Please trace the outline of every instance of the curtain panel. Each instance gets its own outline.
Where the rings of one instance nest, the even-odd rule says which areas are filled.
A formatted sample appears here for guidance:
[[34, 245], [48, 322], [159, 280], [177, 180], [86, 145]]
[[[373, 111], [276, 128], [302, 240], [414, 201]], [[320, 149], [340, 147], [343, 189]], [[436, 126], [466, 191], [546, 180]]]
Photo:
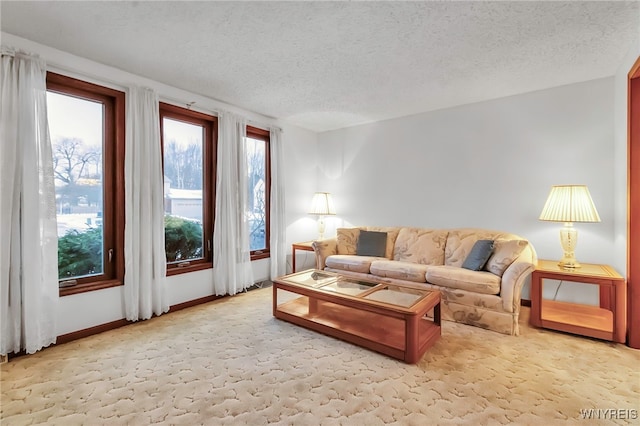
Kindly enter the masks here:
[[248, 219], [246, 214], [247, 208], [247, 164], [245, 150], [246, 123], [244, 119], [232, 113], [221, 113], [218, 144], [216, 190], [216, 216], [213, 235], [214, 247], [213, 257], [214, 265], [214, 295], [234, 295], [253, 285], [253, 275], [250, 258], [250, 249]]
[[283, 152], [280, 129], [270, 129], [270, 136], [271, 162], [271, 191], [270, 214], [270, 276], [272, 280], [286, 274], [286, 253], [285, 249], [286, 229], [285, 220], [284, 175]]
[[46, 63], [36, 56], [2, 47], [0, 85], [0, 233], [3, 241], [0, 245], [0, 318], [1, 324], [0, 351], [2, 355], [23, 350], [30, 354], [55, 342], [57, 335], [56, 325], [59, 294], [58, 281], [58, 249], [55, 192], [51, 143], [48, 128], [46, 102]]
[[124, 288], [126, 320], [150, 319], [153, 314], [158, 315], [169, 311], [166, 278], [166, 262], [164, 230], [164, 196], [158, 96], [152, 89], [131, 87], [127, 97], [125, 169], [125, 264]]

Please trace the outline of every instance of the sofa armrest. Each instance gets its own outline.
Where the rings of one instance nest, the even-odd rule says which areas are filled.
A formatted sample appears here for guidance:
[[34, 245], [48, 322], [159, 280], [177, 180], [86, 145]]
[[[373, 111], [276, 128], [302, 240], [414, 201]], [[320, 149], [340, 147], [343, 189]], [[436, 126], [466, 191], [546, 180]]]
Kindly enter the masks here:
[[532, 271], [534, 271], [537, 264], [537, 256], [534, 247], [529, 243], [525, 249], [513, 263], [507, 268], [502, 277], [501, 286], [501, 291], [500, 295], [502, 299], [503, 307], [507, 312], [519, 312], [520, 308], [522, 287], [529, 278]]
[[312, 244], [316, 258], [316, 269], [320, 270], [324, 269], [326, 265], [325, 263], [328, 256], [337, 254], [337, 237], [327, 239], [314, 241]]

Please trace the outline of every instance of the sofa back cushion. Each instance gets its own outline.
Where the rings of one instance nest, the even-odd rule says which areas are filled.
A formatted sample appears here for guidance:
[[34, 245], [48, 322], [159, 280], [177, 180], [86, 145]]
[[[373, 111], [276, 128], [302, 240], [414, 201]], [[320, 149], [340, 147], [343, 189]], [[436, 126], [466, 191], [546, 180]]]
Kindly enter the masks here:
[[423, 228], [401, 228], [395, 242], [393, 260], [428, 265], [444, 265], [445, 248], [448, 231]]
[[337, 228], [337, 253], [340, 255], [356, 255], [357, 251], [357, 244], [360, 231], [360, 228]]
[[387, 240], [384, 258], [393, 259], [393, 253], [395, 241], [398, 235], [399, 228], [395, 227], [362, 227], [360, 228], [337, 228], [337, 252], [341, 255], [356, 255], [357, 251], [358, 241], [361, 230], [381, 232], [387, 232]]
[[495, 240], [502, 233], [482, 229], [472, 228], [449, 229], [446, 243], [444, 265], [461, 267], [467, 257], [478, 240]]
[[499, 239], [494, 242], [494, 249], [492, 254], [485, 265], [484, 269], [496, 275], [501, 277], [505, 271], [523, 251], [528, 246], [528, 241], [521, 239]]
[[494, 240], [494, 249], [492, 254], [485, 264], [483, 269], [501, 277], [505, 271], [525, 249], [528, 245], [528, 241], [514, 234], [475, 228], [461, 228], [449, 230], [445, 251], [445, 265], [452, 266], [461, 267], [467, 257], [475, 244], [477, 240]]

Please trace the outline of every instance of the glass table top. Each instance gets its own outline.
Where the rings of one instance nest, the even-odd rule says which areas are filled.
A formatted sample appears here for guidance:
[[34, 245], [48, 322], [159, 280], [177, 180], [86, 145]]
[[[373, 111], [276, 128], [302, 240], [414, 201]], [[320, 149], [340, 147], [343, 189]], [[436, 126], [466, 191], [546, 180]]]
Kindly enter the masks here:
[[313, 288], [319, 291], [338, 294], [398, 306], [408, 309], [431, 292], [427, 289], [419, 289], [408, 287], [342, 276], [338, 274], [314, 270], [309, 270], [289, 275], [281, 278], [282, 281]]
[[341, 294], [358, 295], [380, 284], [368, 282], [348, 279], [343, 278], [335, 282], [322, 286], [322, 290], [332, 291]]
[[309, 286], [315, 288], [317, 288], [337, 280], [338, 276], [337, 275], [314, 270], [308, 270], [299, 273], [293, 274], [289, 276], [283, 277], [286, 281], [301, 285]]
[[363, 297], [366, 299], [373, 300], [390, 304], [406, 307], [412, 306], [428, 293], [428, 290], [420, 290], [390, 285], [387, 285]]

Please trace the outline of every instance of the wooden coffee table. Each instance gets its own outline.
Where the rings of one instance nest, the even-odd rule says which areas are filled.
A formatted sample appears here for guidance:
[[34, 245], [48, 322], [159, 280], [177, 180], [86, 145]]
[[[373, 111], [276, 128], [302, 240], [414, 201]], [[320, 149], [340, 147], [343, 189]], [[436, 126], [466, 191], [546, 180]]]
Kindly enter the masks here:
[[275, 317], [410, 363], [416, 363], [441, 336], [440, 291], [426, 289], [420, 286], [392, 284], [371, 280], [358, 279], [318, 270], [309, 270], [284, 276], [273, 281], [273, 313]]

